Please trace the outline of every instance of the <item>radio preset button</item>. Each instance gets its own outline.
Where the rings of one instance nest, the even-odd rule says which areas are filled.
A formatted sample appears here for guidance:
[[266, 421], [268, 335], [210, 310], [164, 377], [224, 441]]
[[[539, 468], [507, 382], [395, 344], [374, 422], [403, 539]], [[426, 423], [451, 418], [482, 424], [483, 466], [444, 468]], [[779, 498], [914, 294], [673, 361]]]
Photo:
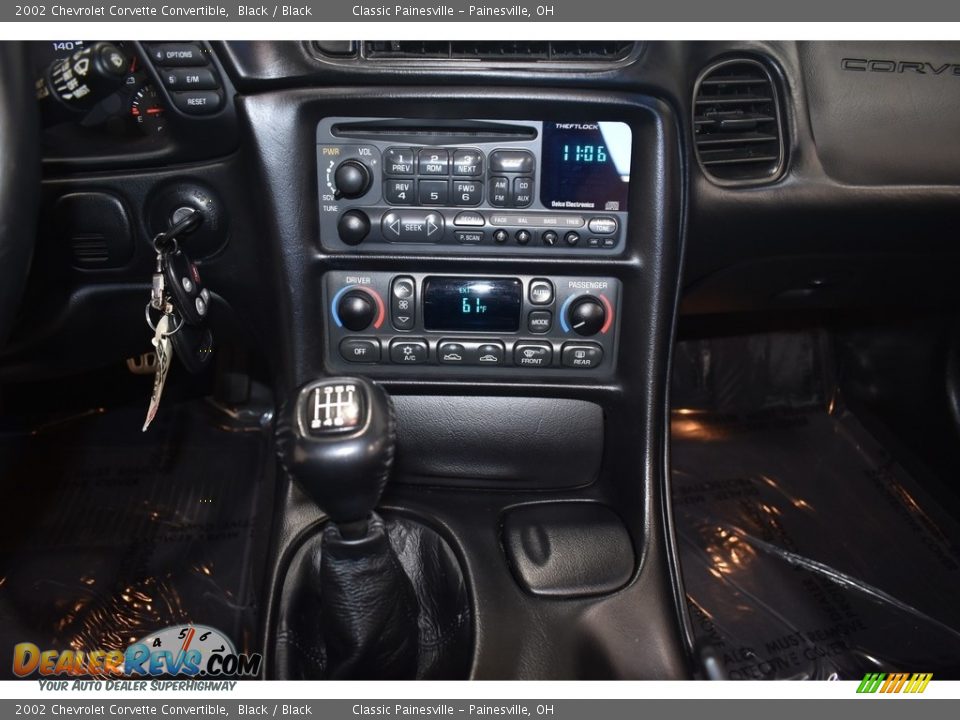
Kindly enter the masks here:
[[515, 234], [515, 238], [518, 244], [522, 245], [526, 245], [532, 240], [532, 235], [529, 231], [524, 229], [525, 230], [518, 230]]
[[533, 171], [534, 162], [532, 154], [524, 150], [497, 150], [490, 154], [489, 159], [490, 168], [492, 172], [519, 173], [529, 173]]
[[384, 214], [381, 221], [381, 230], [384, 237], [391, 242], [438, 242], [443, 238], [444, 224], [444, 219], [441, 214], [434, 212], [400, 211], [391, 211]]
[[591, 369], [596, 367], [601, 363], [603, 356], [603, 350], [600, 345], [593, 343], [565, 343], [562, 348], [561, 353], [561, 364], [566, 367], [585, 369]]
[[538, 310], [529, 312], [528, 321], [528, 329], [531, 333], [538, 334], [544, 334], [550, 331], [552, 327], [552, 312], [547, 310]]
[[393, 340], [390, 345], [390, 356], [391, 362], [399, 364], [422, 364], [427, 362], [428, 356], [428, 347], [426, 341], [422, 340]]
[[414, 153], [412, 148], [401, 148], [393, 147], [387, 149], [384, 154], [384, 170], [387, 175], [414, 175]]
[[509, 239], [509, 234], [506, 230], [502, 229], [497, 229], [493, 234], [493, 238], [496, 243], [501, 244], [506, 243]]
[[418, 167], [420, 175], [447, 175], [449, 170], [449, 155], [447, 150], [443, 149], [434, 149], [426, 148], [420, 150]]
[[532, 203], [533, 181], [533, 177], [519, 177], [514, 179], [511, 199], [513, 207], [527, 207]]
[[477, 205], [482, 201], [483, 195], [482, 183], [475, 181], [459, 181], [455, 180], [453, 183], [453, 191], [452, 200], [454, 205], [463, 206]]
[[480, 151], [465, 149], [456, 150], [453, 156], [453, 174], [456, 176], [463, 176], [474, 177], [482, 175], [483, 169], [483, 155]]
[[565, 234], [564, 240], [568, 246], [575, 246], [579, 243], [580, 235], [576, 232], [571, 231]]
[[447, 180], [421, 180], [419, 183], [419, 203], [422, 205], [445, 205], [448, 201], [449, 186]]
[[485, 219], [483, 215], [477, 212], [463, 211], [458, 214], [454, 219], [454, 225], [464, 227], [483, 227], [485, 224]]
[[504, 177], [494, 177], [490, 179], [490, 204], [497, 207], [507, 207], [509, 198], [510, 188], [510, 184], [508, 179]]
[[514, 365], [521, 367], [530, 367], [537, 368], [550, 366], [552, 359], [552, 347], [550, 344], [541, 342], [518, 342], [514, 347]]
[[548, 305], [552, 303], [554, 299], [554, 290], [552, 282], [546, 279], [535, 279], [531, 281], [529, 288], [529, 299], [532, 304], [537, 305]]
[[481, 231], [459, 231], [455, 233], [457, 241], [462, 244], [481, 244], [484, 238], [484, 233]]
[[380, 361], [381, 355], [381, 350], [379, 342], [374, 339], [369, 339], [347, 338], [340, 343], [339, 349], [341, 357], [348, 362], [361, 363], [375, 363]]
[[591, 233], [602, 235], [609, 235], [617, 232], [618, 224], [616, 219], [608, 217], [597, 217], [589, 219], [588, 228]]
[[388, 203], [398, 205], [413, 205], [415, 200], [414, 189], [414, 180], [385, 180], [384, 195]]

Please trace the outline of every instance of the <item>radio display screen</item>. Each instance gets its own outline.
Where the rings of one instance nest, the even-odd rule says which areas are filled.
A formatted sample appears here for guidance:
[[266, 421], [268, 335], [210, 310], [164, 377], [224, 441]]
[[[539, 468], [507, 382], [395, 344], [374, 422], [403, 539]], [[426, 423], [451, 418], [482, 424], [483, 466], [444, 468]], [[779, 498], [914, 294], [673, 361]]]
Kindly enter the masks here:
[[512, 332], [519, 330], [522, 302], [522, 284], [519, 279], [511, 278], [484, 279], [478, 278], [426, 277], [423, 284], [424, 312], [424, 326], [426, 330], [459, 331]]
[[546, 208], [568, 210], [627, 211], [628, 193], [632, 147], [632, 134], [629, 126], [622, 122], [569, 123], [545, 122], [543, 126], [543, 146], [540, 194], [542, 203]]

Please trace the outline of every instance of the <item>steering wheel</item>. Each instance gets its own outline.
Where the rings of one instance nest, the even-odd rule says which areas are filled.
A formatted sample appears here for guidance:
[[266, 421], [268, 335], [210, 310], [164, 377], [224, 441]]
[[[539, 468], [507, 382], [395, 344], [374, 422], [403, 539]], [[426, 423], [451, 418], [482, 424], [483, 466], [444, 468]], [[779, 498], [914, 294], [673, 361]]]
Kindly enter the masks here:
[[0, 349], [6, 341], [13, 325], [26, 283], [35, 241], [40, 192], [40, 125], [27, 46], [21, 42], [0, 42]]

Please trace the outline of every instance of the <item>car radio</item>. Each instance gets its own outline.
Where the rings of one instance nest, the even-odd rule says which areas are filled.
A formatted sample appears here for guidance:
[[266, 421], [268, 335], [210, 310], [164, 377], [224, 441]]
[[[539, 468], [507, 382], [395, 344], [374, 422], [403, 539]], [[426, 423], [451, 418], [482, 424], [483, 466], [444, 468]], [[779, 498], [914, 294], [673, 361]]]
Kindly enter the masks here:
[[328, 250], [388, 251], [423, 253], [435, 248], [447, 253], [617, 254], [623, 250], [627, 226], [632, 139], [631, 126], [619, 121], [576, 122], [465, 120], [416, 120], [333, 117], [318, 123], [317, 144], [321, 245]]
[[371, 365], [402, 374], [422, 373], [427, 365], [431, 373], [503, 373], [506, 368], [526, 375], [536, 370], [550, 374], [611, 372], [615, 366], [620, 286], [618, 279], [597, 277], [502, 275], [467, 276], [446, 274], [333, 271], [325, 274], [324, 301], [327, 316], [328, 362], [341, 371], [368, 372]]

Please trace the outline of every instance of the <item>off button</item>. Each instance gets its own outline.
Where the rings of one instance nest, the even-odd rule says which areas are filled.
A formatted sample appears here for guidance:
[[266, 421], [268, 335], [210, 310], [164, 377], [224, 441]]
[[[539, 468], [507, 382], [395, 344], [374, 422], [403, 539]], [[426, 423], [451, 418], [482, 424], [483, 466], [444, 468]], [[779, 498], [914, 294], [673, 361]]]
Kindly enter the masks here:
[[381, 352], [378, 340], [349, 338], [343, 340], [339, 346], [341, 357], [349, 362], [360, 363], [375, 363], [380, 361]]

